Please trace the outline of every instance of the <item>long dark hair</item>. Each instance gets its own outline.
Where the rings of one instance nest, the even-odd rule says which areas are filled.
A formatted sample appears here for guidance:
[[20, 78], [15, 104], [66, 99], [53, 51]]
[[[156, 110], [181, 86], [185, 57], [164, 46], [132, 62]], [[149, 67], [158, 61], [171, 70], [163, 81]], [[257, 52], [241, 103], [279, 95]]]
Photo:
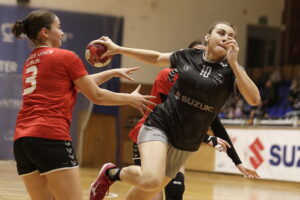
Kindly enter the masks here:
[[56, 16], [56, 15], [48, 10], [40, 9], [41, 10], [36, 10], [31, 12], [26, 18], [21, 21], [20, 20], [15, 22], [12, 27], [12, 32], [15, 37], [20, 38], [20, 35], [23, 34], [27, 35], [27, 36], [30, 40], [35, 41], [37, 40], [37, 36], [39, 32], [42, 28], [45, 28], [50, 29], [53, 22]]

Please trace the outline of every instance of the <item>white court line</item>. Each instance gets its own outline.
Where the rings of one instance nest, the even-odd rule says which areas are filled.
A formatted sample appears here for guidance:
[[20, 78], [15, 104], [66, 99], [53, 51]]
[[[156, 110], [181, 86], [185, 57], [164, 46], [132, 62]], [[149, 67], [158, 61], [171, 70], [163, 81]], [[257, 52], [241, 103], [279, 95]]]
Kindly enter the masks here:
[[118, 194], [114, 193], [110, 193], [105, 197], [108, 198], [114, 198], [118, 197]]
[[[105, 195], [105, 199], [108, 198], [117, 198], [119, 195], [115, 193], [108, 193], [108, 194], [106, 197]], [[88, 195], [84, 195], [84, 197], [88, 198]]]

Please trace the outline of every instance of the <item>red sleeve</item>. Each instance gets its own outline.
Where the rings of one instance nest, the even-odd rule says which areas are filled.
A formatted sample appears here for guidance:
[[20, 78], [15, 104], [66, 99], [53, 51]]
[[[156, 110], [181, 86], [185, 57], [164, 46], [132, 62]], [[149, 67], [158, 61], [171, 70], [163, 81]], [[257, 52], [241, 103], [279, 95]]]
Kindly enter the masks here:
[[[151, 95], [156, 97], [156, 98], [149, 100], [151, 101], [157, 104], [163, 103], [162, 102], [162, 100], [160, 94], [168, 95], [169, 92], [174, 83], [169, 81], [168, 80], [169, 74], [172, 69], [168, 68], [164, 68], [166, 69], [160, 71], [157, 75], [151, 90]], [[129, 136], [130, 137], [132, 141], [136, 143], [137, 141], [138, 134], [141, 127], [144, 123], [149, 113], [149, 111], [147, 111], [145, 116], [140, 120], [139, 121], [134, 128], [130, 131]], [[148, 106], [151, 110], [154, 109], [155, 106], [151, 104], [148, 105]]]
[[170, 90], [170, 86], [173, 85], [168, 82], [168, 77], [171, 70], [170, 68], [163, 69], [165, 70], [160, 71], [156, 78], [152, 88], [151, 95], [157, 96], [161, 93], [162, 94], [168, 95], [168, 94]]
[[88, 73], [82, 61], [79, 57], [79, 56], [74, 53], [70, 51], [68, 51], [65, 56], [63, 60], [64, 60], [64, 63], [63, 63], [72, 81], [73, 81], [83, 76], [88, 74]]

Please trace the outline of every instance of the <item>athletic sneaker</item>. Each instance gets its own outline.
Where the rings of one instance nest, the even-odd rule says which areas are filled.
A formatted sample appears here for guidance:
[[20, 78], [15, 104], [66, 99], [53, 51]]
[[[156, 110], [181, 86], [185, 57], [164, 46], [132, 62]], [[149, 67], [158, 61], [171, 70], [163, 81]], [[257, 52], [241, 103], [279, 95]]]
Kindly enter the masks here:
[[112, 163], [107, 163], [103, 165], [99, 173], [97, 178], [91, 185], [90, 190], [90, 194], [89, 199], [92, 200], [103, 200], [106, 195], [107, 195], [109, 188], [114, 182], [109, 179], [107, 175], [106, 177], [106, 172], [107, 170], [115, 167], [116, 166]]

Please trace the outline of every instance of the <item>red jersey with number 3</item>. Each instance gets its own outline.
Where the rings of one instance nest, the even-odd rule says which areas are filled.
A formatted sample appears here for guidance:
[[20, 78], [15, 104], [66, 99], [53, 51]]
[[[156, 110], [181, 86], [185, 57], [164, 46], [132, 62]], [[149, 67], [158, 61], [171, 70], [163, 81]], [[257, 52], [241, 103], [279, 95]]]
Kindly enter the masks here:
[[23, 102], [17, 118], [14, 140], [23, 137], [37, 137], [62, 140], [71, 140], [69, 130], [72, 117], [72, 110], [75, 103], [77, 92], [73, 81], [88, 74], [84, 65], [79, 57], [74, 53], [70, 51], [62, 49], [47, 47], [39, 47], [34, 49], [28, 59], [26, 60], [23, 71]]
[[[151, 90], [151, 95], [156, 97], [156, 98], [150, 100], [153, 102], [157, 104], [159, 104], [163, 102], [162, 95], [168, 95], [169, 92], [178, 77], [177, 73], [175, 69], [168, 68], [164, 68], [166, 69], [160, 71], [156, 77], [156, 78]], [[148, 111], [145, 116], [139, 120], [135, 127], [130, 131], [129, 136], [130, 137], [132, 141], [136, 143], [137, 141], [138, 134], [140, 129], [144, 123], [149, 113]], [[155, 107], [152, 105], [147, 106], [152, 110]]]

